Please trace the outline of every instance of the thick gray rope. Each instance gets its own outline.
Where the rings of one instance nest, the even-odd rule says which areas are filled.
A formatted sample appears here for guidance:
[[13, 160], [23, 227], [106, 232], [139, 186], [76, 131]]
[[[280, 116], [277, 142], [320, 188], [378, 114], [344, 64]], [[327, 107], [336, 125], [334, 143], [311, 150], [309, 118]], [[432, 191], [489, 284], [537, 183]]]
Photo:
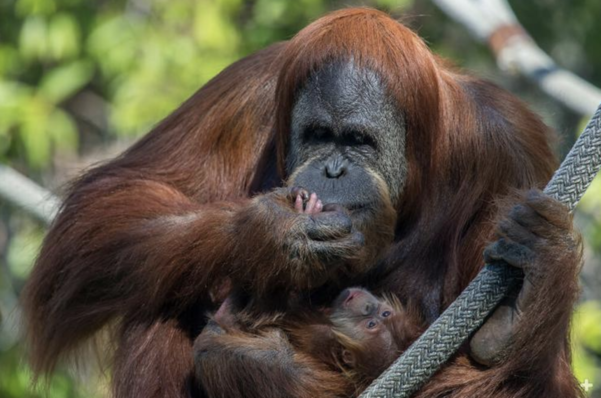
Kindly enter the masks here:
[[[469, 336], [473, 332], [481, 325], [486, 317], [497, 305], [522, 274], [519, 270], [506, 266], [494, 266], [486, 264], [479, 274], [461, 294], [413, 345], [361, 394], [360, 398], [392, 397], [399, 398], [409, 397], [423, 386], [428, 380], [457, 350]], [[601, 104], [595, 114], [545, 189], [545, 193], [561, 202], [573, 210], [580, 199], [601, 167]]]

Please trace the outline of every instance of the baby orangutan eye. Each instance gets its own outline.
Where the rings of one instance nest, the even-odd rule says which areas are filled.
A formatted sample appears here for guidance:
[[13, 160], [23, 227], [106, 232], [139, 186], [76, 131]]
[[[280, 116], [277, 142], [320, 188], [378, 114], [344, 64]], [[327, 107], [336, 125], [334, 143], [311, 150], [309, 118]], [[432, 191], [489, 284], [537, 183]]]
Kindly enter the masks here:
[[384, 318], [386, 318], [390, 316], [391, 315], [391, 311], [386, 311], [382, 312], [381, 316]]
[[372, 329], [376, 327], [377, 326], [377, 322], [373, 320], [371, 320], [367, 323], [366, 327], [369, 329]]

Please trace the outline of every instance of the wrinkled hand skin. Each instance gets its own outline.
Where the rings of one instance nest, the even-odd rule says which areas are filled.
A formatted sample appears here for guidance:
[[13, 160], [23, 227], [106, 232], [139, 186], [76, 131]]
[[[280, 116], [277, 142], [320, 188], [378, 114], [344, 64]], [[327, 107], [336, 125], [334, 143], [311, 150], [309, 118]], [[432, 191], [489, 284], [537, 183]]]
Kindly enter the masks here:
[[581, 248], [579, 235], [573, 230], [572, 218], [565, 206], [539, 191], [532, 190], [525, 193], [522, 201], [515, 205], [497, 225], [496, 234], [497, 239], [484, 250], [484, 260], [489, 264], [505, 263], [524, 271], [523, 284], [505, 299], [470, 340], [471, 355], [479, 363], [490, 366], [501, 364], [507, 361], [523, 360], [524, 369], [545, 366], [548, 357], [543, 358], [541, 353], [551, 356], [560, 354], [565, 344], [572, 309], [578, 293], [577, 277], [581, 264]]
[[357, 250], [363, 246], [364, 242], [363, 234], [353, 228], [352, 221], [346, 209], [341, 206], [333, 204], [323, 205], [315, 193], [311, 193], [299, 187], [293, 187], [287, 191], [286, 201], [284, 206], [288, 207], [291, 199], [293, 199], [294, 209], [298, 216], [288, 239], [287, 245], [291, 250], [291, 258], [301, 257], [310, 253], [318, 256], [320, 261], [334, 262], [338, 259], [343, 259], [352, 254], [353, 250]]
[[[236, 249], [240, 251], [235, 258], [243, 258], [248, 260], [246, 268], [235, 271], [238, 283], [260, 278], [255, 286], [279, 284], [283, 288], [294, 288], [307, 289], [317, 287], [326, 282], [339, 265], [351, 263], [361, 257], [365, 241], [363, 234], [355, 229], [347, 210], [340, 206], [329, 204], [324, 205], [316, 196], [299, 187], [277, 189], [267, 194], [256, 197], [237, 215], [236, 230], [242, 242]], [[252, 269], [261, 269], [261, 275], [256, 274]], [[265, 263], [265, 258], [274, 260], [269, 264]], [[269, 276], [274, 276], [274, 280], [269, 280]], [[254, 245], [247, 242], [254, 241]]]

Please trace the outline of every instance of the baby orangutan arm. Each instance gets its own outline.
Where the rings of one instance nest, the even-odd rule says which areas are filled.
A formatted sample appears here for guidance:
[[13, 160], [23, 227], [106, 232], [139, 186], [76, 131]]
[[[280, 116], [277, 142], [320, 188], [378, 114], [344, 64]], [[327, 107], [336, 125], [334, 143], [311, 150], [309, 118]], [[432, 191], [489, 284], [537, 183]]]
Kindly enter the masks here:
[[[280, 320], [277, 315], [271, 320], [272, 325], [264, 327], [253, 333], [243, 331], [236, 323], [236, 316], [231, 313], [226, 300], [225, 307], [220, 308], [217, 312], [218, 317], [210, 322], [196, 340], [194, 346], [194, 357], [196, 378], [208, 397], [239, 398], [279, 398], [283, 397], [300, 398], [321, 397], [330, 398], [348, 396], [348, 385], [341, 374], [330, 369], [327, 365], [293, 346], [284, 331], [276, 325]], [[304, 329], [317, 341], [325, 341], [332, 335], [325, 329], [308, 327]], [[229, 324], [222, 328], [219, 324], [219, 320]], [[264, 322], [269, 325], [270, 320], [265, 317]], [[323, 337], [315, 333], [325, 332]]]

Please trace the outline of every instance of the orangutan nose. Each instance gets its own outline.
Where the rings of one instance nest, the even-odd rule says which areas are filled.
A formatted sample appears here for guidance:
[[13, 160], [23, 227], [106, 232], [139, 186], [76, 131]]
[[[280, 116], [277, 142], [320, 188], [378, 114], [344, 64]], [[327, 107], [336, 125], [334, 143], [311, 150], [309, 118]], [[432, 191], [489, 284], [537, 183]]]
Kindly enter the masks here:
[[341, 156], [336, 156], [329, 159], [326, 163], [325, 168], [325, 172], [327, 177], [333, 179], [339, 178], [345, 174], [347, 170], [348, 165], [348, 161]]

